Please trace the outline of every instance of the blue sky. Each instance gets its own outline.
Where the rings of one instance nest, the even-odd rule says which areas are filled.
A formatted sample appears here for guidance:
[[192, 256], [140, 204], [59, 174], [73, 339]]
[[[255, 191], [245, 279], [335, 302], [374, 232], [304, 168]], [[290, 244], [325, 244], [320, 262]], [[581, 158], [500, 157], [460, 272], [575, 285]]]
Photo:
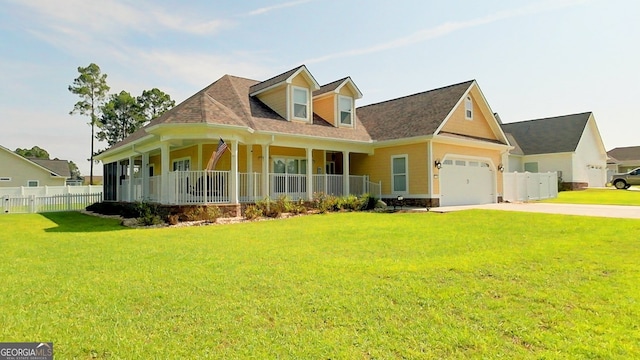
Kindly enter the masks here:
[[364, 95], [357, 105], [365, 105], [476, 78], [492, 109], [506, 122], [593, 111], [607, 151], [615, 147], [640, 145], [636, 91], [640, 78], [640, 2], [629, 0], [438, 1], [322, 0], [240, 1], [174, 1], [0, 0], [0, 145], [10, 149], [40, 146], [56, 157], [74, 161], [85, 175], [89, 170], [90, 128], [87, 117], [68, 114], [78, 99], [66, 89], [77, 75], [77, 67], [96, 62], [107, 75], [112, 94], [125, 90], [137, 96], [145, 89], [160, 88], [179, 102], [226, 74], [263, 80], [305, 63], [321, 85], [350, 75]]

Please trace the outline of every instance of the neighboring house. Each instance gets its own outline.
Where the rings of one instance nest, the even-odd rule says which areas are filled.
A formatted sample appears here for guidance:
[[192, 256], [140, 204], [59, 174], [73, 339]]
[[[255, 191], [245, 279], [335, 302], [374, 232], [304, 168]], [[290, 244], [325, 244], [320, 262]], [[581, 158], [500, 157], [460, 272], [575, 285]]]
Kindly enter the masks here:
[[27, 187], [50, 186], [64, 186], [66, 181], [71, 175], [67, 161], [61, 160], [27, 159], [4, 147], [0, 146], [0, 187], [18, 187], [23, 186]]
[[569, 188], [576, 189], [591, 187], [602, 187], [606, 185], [607, 154], [592, 112], [583, 113], [503, 124], [502, 128], [509, 138], [510, 144], [514, 146], [509, 155], [508, 170], [520, 172], [526, 171], [533, 172], [558, 172], [558, 176]]
[[623, 173], [634, 169], [640, 166], [640, 146], [634, 146], [630, 147], [618, 147], [611, 150], [606, 153], [609, 157], [609, 167], [612, 173]]
[[[470, 81], [396, 99], [356, 108], [356, 101], [363, 96], [355, 83], [348, 77], [320, 86], [304, 65], [262, 82], [234, 76], [226, 75], [167, 112], [124, 140], [97, 156], [104, 164], [105, 200], [132, 201], [146, 199], [166, 204], [237, 204], [286, 195], [294, 199], [311, 200], [316, 192], [337, 195], [371, 193], [390, 201], [403, 196], [405, 204], [433, 206], [498, 202], [501, 198], [503, 162], [510, 147], [506, 137], [476, 82]], [[213, 171], [205, 171], [220, 144], [221, 138], [228, 147]]]

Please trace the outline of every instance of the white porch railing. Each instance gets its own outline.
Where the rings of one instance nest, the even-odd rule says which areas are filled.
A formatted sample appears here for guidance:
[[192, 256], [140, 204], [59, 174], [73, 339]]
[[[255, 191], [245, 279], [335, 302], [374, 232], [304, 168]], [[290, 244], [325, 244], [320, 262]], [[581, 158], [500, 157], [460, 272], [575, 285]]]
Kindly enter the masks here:
[[[166, 194], [162, 196], [162, 182], [166, 180], [161, 175], [148, 178], [148, 185], [145, 190], [142, 179], [134, 178], [132, 187], [127, 179], [123, 180], [119, 188], [120, 200], [127, 201], [147, 201], [162, 202], [170, 204], [192, 204], [227, 203], [231, 201], [230, 171], [176, 171], [169, 173], [167, 177]], [[269, 174], [269, 189], [268, 193], [263, 190], [262, 173], [238, 173], [238, 201], [243, 203], [259, 201], [267, 196], [275, 199], [281, 196], [286, 196], [293, 200], [307, 199], [307, 176], [302, 174], [287, 174], [273, 173]], [[344, 190], [343, 182], [345, 177], [343, 175], [317, 174], [312, 177], [313, 184], [312, 192], [329, 194], [336, 196], [343, 196]], [[357, 196], [369, 193], [379, 198], [381, 193], [381, 184], [370, 182], [368, 176], [350, 175], [349, 180], [350, 193]]]
[[255, 202], [260, 200], [264, 197], [262, 189], [262, 178], [260, 173], [239, 173], [239, 202]]
[[168, 192], [167, 197], [169, 203], [178, 204], [209, 203], [226, 203], [230, 201], [229, 194], [229, 171], [177, 171], [168, 173]]
[[288, 174], [272, 173], [269, 178], [270, 190], [270, 194], [272, 198], [277, 198], [281, 196], [286, 196], [294, 200], [303, 199], [307, 199], [307, 184], [306, 182], [307, 176], [298, 174]]
[[503, 173], [503, 200], [510, 202], [548, 199], [549, 198], [557, 198], [558, 194], [558, 180], [556, 172], [540, 173], [531, 173], [527, 172], [521, 173], [516, 172], [512, 173]]
[[343, 175], [323, 174], [317, 174], [313, 176], [313, 193], [323, 193], [329, 195], [340, 196], [344, 193], [343, 180]]

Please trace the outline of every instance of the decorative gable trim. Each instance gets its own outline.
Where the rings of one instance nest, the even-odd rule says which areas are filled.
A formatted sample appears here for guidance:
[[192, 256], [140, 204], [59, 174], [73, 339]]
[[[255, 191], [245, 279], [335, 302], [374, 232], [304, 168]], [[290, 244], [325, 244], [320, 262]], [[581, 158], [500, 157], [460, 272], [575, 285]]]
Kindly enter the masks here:
[[319, 98], [331, 95], [332, 94], [339, 94], [341, 90], [344, 86], [349, 86], [353, 93], [357, 94], [353, 99], [359, 99], [363, 97], [362, 93], [349, 76], [344, 78], [321, 86], [317, 91], [314, 91], [313, 96], [315, 98]]
[[449, 112], [445, 118], [434, 132], [434, 136], [440, 134], [443, 128], [452, 116], [455, 111], [461, 106], [465, 106], [466, 99], [471, 96], [470, 94], [472, 89], [476, 87], [483, 103], [488, 109], [487, 119], [489, 122], [489, 126], [496, 135], [499, 140], [510, 146], [508, 139], [502, 129], [499, 122], [486, 99], [483, 93], [474, 79], [467, 89]]
[[308, 70], [304, 64], [298, 67], [276, 76], [254, 85], [250, 87], [250, 96], [255, 96], [285, 84], [290, 85], [295, 77], [302, 73], [310, 84], [310, 90], [313, 91], [320, 89], [320, 86], [313, 76]]

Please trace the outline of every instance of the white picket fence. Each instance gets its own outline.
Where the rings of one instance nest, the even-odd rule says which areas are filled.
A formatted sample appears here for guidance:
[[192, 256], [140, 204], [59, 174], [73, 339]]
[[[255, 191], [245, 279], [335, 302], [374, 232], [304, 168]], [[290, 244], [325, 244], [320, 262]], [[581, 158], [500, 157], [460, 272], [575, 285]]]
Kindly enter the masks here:
[[503, 200], [509, 202], [519, 202], [535, 200], [539, 200], [553, 198], [557, 198], [558, 194], [558, 180], [556, 172], [540, 173], [534, 173], [526, 172], [522, 173], [514, 172], [512, 173], [503, 173]]
[[5, 195], [1, 197], [3, 213], [40, 213], [49, 212], [72, 211], [81, 210], [92, 204], [102, 201], [102, 193], [93, 193], [89, 194], [64, 194], [44, 196], [28, 195]]
[[94, 203], [102, 201], [103, 193], [101, 184], [100, 186], [59, 186], [25, 187], [0, 188], [0, 210], [4, 213], [33, 213], [81, 210]]

